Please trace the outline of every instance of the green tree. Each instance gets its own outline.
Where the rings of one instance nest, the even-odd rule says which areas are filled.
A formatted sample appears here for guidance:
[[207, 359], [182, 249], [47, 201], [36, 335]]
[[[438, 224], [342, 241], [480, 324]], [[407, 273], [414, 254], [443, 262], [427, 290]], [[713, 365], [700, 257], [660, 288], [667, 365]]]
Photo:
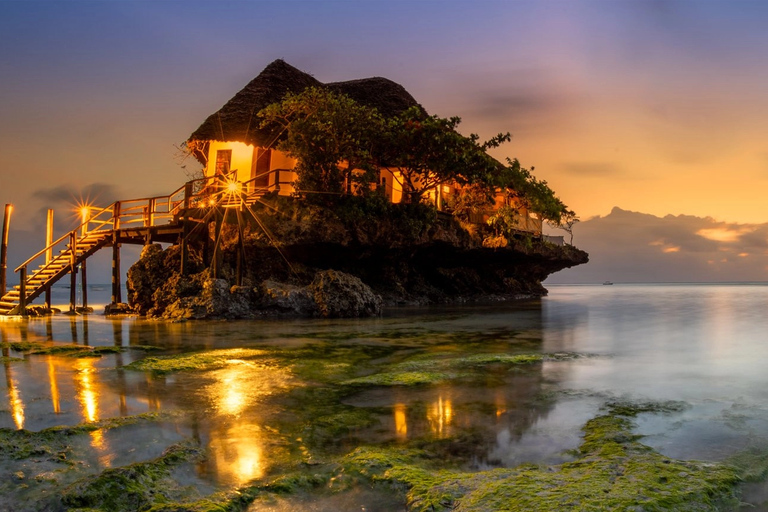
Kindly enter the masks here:
[[287, 94], [281, 102], [271, 105], [260, 112], [262, 128], [271, 128], [282, 137], [276, 148], [298, 159], [296, 170], [298, 177], [296, 187], [303, 192], [350, 193], [354, 183], [359, 183], [361, 190], [375, 178], [372, 149], [378, 135], [383, 131], [384, 121], [376, 110], [359, 104], [345, 95], [332, 92], [322, 88], [309, 88], [298, 94]]
[[476, 134], [466, 137], [455, 131], [461, 119], [456, 116], [448, 119], [427, 115], [420, 107], [413, 107], [387, 121], [387, 130], [379, 140], [376, 152], [380, 163], [401, 174], [400, 182], [406, 202], [417, 202], [426, 191], [446, 182], [454, 182], [464, 185], [485, 181], [497, 170], [499, 163], [484, 151], [491, 147], [495, 147], [510, 139], [510, 134], [500, 134], [481, 145]]

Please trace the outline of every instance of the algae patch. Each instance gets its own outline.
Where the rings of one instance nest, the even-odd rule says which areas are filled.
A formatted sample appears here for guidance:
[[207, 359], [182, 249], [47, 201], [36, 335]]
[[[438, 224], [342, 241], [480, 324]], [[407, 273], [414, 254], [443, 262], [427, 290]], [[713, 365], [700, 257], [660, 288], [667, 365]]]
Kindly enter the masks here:
[[135, 361], [123, 367], [127, 370], [148, 371], [159, 375], [185, 371], [203, 371], [217, 369], [244, 360], [248, 360], [264, 356], [268, 353], [264, 350], [248, 349], [223, 349], [217, 350], [166, 356], [148, 357]]
[[462, 511], [641, 510], [668, 510], [691, 511], [717, 510], [725, 506], [735, 506], [740, 473], [732, 465], [669, 459], [639, 442], [639, 436], [633, 434], [631, 417], [650, 408], [663, 411], [667, 406], [647, 403], [636, 409], [625, 403], [621, 413], [614, 412], [593, 418], [583, 426], [584, 438], [575, 461], [547, 467], [527, 465], [514, 468], [469, 472], [444, 468], [443, 460], [435, 460], [417, 451], [371, 448], [359, 448], [346, 458], [347, 468], [374, 481], [385, 482], [406, 489], [409, 511], [453, 510]]
[[192, 490], [180, 487], [171, 477], [171, 470], [180, 464], [198, 461], [202, 458], [202, 450], [189, 442], [170, 446], [160, 457], [150, 461], [132, 464], [128, 466], [107, 469], [98, 475], [84, 479], [68, 487], [63, 493], [62, 501], [66, 507], [91, 508], [114, 512], [148, 510], [156, 503], [163, 503], [188, 496]]

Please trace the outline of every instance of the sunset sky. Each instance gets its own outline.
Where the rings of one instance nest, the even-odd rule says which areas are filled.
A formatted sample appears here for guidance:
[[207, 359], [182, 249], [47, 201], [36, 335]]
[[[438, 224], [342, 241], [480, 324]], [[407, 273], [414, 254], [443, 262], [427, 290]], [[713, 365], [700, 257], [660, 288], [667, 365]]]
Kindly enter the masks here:
[[[88, 194], [101, 202], [169, 193], [188, 179], [177, 162], [175, 146], [274, 59], [280, 58], [326, 82], [382, 75], [403, 85], [432, 114], [463, 117], [462, 131], [487, 137], [509, 130], [514, 139], [494, 155], [516, 157], [550, 185], [583, 220], [609, 214], [614, 206], [659, 217], [684, 214], [726, 223], [716, 229], [762, 233], [755, 226], [768, 222], [768, 64], [768, 3], [754, 1], [400, 1], [160, 2], [138, 1], [0, 1], [0, 178], [0, 202], [15, 204], [13, 224], [19, 240], [44, 239], [44, 209], [54, 206], [59, 226], [69, 221], [68, 203]], [[697, 228], [698, 237], [716, 241], [726, 235]], [[764, 264], [754, 277], [768, 281]]]

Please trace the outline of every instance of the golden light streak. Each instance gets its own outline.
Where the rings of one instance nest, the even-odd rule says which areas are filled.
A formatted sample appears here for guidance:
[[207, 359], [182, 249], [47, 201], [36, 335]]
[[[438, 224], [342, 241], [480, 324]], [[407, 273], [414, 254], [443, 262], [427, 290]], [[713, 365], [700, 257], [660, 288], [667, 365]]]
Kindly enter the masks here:
[[680, 247], [678, 246], [671, 246], [673, 247], [668, 247], [663, 249], [662, 252], [665, 253], [676, 253], [680, 251]]
[[76, 366], [75, 381], [76, 385], [77, 397], [82, 406], [84, 419], [88, 422], [93, 422], [98, 420], [98, 394], [93, 381], [93, 374], [95, 370], [93, 366], [93, 361], [87, 358], [79, 360]]
[[48, 370], [48, 375], [51, 393], [51, 399], [54, 413], [58, 415], [61, 411], [60, 399], [60, 395], [56, 377], [55, 367], [53, 363], [53, 359], [51, 355], [47, 356]]
[[394, 405], [395, 434], [396, 438], [402, 440], [406, 440], [408, 431], [406, 415], [406, 408], [405, 404], [399, 403]]
[[432, 431], [438, 438], [442, 438], [447, 435], [449, 428], [452, 423], [453, 419], [452, 402], [448, 399], [443, 399], [442, 395], [438, 397], [438, 401], [435, 403], [428, 409], [427, 416]]
[[6, 380], [8, 391], [12, 416], [17, 429], [22, 429], [24, 426], [25, 417], [24, 412], [24, 405], [18, 388], [10, 373], [10, 368], [6, 367]]

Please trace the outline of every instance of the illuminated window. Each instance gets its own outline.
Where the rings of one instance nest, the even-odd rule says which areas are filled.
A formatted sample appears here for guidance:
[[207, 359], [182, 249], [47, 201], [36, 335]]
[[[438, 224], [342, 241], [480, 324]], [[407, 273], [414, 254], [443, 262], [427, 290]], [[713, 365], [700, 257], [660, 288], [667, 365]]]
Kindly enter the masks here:
[[231, 164], [232, 156], [232, 149], [226, 150], [217, 150], [216, 155], [216, 163], [215, 174], [225, 174], [229, 172]]

